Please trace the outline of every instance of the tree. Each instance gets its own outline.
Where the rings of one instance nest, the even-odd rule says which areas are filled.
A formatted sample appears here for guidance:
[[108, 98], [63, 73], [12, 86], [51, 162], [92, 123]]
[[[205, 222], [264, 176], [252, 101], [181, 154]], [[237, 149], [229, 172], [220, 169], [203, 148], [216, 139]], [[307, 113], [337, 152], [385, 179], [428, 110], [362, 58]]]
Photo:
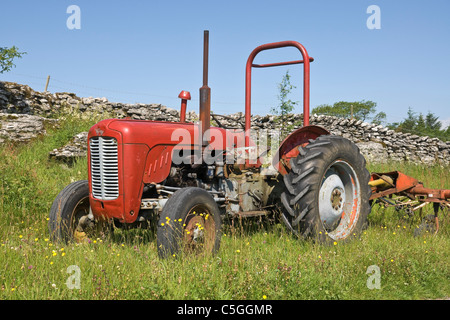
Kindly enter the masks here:
[[407, 117], [400, 123], [396, 124], [396, 128], [400, 130], [398, 131], [414, 132], [422, 134], [431, 134], [434, 132], [439, 132], [441, 128], [442, 124], [439, 120], [439, 118], [429, 111], [425, 116], [421, 113], [419, 115], [415, 112], [410, 107], [407, 113]]
[[416, 114], [412, 109], [410, 106], [408, 109], [407, 116], [398, 126], [399, 129], [402, 129], [406, 131], [410, 131], [414, 130], [417, 126], [416, 126], [418, 119]]
[[439, 120], [439, 118], [429, 111], [425, 117], [425, 122], [426, 128], [433, 131], [435, 130], [439, 131], [441, 128], [442, 124]]
[[446, 141], [450, 140], [450, 125], [446, 130], [441, 130], [442, 124], [437, 116], [436, 116], [430, 111], [424, 116], [422, 113], [418, 114], [412, 110], [411, 106], [407, 111], [407, 116], [404, 120], [399, 123], [393, 123], [388, 125], [388, 128], [392, 129], [399, 132], [412, 133], [412, 134], [423, 135], [431, 137], [436, 137], [442, 140]]
[[365, 121], [371, 119], [374, 123], [381, 124], [386, 118], [386, 114], [383, 112], [376, 114], [376, 102], [363, 100], [354, 102], [341, 101], [337, 102], [332, 105], [326, 104], [320, 105], [313, 109], [312, 113], [329, 115], [334, 116], [346, 118], [350, 118], [352, 117], [356, 119]]
[[445, 136], [447, 141], [450, 141], [450, 125], [449, 125], [444, 132], [444, 136]]
[[380, 125], [387, 120], [386, 119], [387, 116], [385, 112], [379, 112], [373, 117], [372, 122], [374, 124]]
[[[288, 99], [288, 96], [292, 90], [292, 89], [297, 88], [290, 83], [290, 76], [288, 69], [283, 77], [281, 83], [278, 84], [279, 93], [278, 98], [280, 102], [277, 107], [272, 107], [271, 110], [272, 113], [279, 116], [278, 122], [282, 123], [286, 123], [286, 116], [294, 110], [294, 106], [298, 104], [298, 101], [293, 101], [290, 99]], [[286, 133], [292, 131], [292, 126], [282, 125], [282, 136], [284, 137]]]
[[0, 47], [0, 74], [4, 72], [7, 72], [11, 70], [15, 65], [12, 61], [16, 58], [21, 58], [27, 52], [19, 52], [17, 47], [13, 46], [10, 48], [4, 47]]
[[417, 120], [414, 126], [414, 130], [415, 129], [417, 133], [424, 134], [424, 133], [426, 130], [426, 124], [425, 119], [423, 115], [424, 114], [419, 114], [419, 117], [418, 115]]

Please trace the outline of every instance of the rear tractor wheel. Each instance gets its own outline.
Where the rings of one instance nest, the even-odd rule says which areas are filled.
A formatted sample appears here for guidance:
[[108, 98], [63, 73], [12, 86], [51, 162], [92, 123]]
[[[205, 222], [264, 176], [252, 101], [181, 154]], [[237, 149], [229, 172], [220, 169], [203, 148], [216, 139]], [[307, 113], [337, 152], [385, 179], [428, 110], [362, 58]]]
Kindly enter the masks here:
[[369, 199], [371, 191], [368, 185], [370, 175], [365, 166], [365, 160], [356, 145], [345, 138], [329, 135], [325, 135], [317, 138], [304, 147], [299, 147], [300, 155], [290, 160], [291, 171], [284, 176], [285, 189], [281, 196], [281, 202], [284, 208], [282, 219], [289, 229], [299, 236], [312, 238], [322, 243], [333, 243], [339, 241], [344, 241], [356, 236], [366, 227], [368, 215], [370, 211]]

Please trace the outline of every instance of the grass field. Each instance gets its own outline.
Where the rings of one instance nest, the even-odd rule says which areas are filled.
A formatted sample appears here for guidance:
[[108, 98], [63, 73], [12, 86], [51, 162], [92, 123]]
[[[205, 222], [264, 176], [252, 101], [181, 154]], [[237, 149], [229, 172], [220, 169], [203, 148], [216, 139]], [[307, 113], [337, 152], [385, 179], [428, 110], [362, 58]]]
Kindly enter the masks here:
[[[358, 239], [350, 243], [325, 246], [292, 237], [281, 225], [258, 219], [234, 227], [224, 226], [221, 248], [217, 256], [161, 260], [157, 256], [155, 234], [147, 230], [117, 231], [106, 239], [91, 239], [91, 243], [62, 245], [49, 241], [47, 216], [53, 199], [70, 182], [87, 178], [87, 165], [83, 159], [70, 166], [49, 160], [48, 152], [63, 145], [75, 134], [88, 129], [97, 119], [84, 120], [76, 117], [63, 120], [58, 128], [48, 128], [48, 135], [25, 145], [17, 146], [4, 144], [0, 149], [0, 300], [16, 299], [258, 299], [437, 299], [450, 297], [450, 216], [441, 215], [441, 229], [437, 235], [413, 236], [414, 229], [420, 222], [419, 217], [406, 220], [403, 213], [384, 209], [376, 205], [369, 217], [369, 226]], [[449, 167], [431, 167], [401, 164], [369, 165], [369, 171], [381, 172], [399, 170], [420, 180], [429, 188], [450, 188]], [[378, 266], [380, 289], [369, 289], [368, 284], [372, 275], [367, 269], [371, 266]], [[80, 275], [79, 289], [73, 287], [72, 276], [76, 273]], [[77, 266], [76, 272], [70, 266]]]

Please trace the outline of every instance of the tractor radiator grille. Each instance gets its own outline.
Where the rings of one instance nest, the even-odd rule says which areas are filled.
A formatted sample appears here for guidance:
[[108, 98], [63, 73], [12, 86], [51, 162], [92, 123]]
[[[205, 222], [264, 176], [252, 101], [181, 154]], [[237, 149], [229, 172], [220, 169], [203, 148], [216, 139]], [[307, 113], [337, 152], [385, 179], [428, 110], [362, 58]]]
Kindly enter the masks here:
[[107, 137], [95, 137], [90, 139], [90, 149], [91, 171], [91, 185], [94, 198], [102, 200], [113, 200], [117, 198], [119, 194], [118, 165], [118, 150], [117, 141], [115, 138]]

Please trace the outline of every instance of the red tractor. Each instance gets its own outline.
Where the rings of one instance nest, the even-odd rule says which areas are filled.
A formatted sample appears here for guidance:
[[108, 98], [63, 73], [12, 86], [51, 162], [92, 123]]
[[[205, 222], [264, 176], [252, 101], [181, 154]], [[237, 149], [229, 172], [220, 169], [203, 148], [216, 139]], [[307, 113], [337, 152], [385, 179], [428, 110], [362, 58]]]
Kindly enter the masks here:
[[[365, 167], [365, 160], [354, 143], [342, 137], [330, 135], [328, 131], [318, 126], [309, 125], [309, 90], [310, 64], [313, 60], [302, 45], [294, 40], [261, 45], [251, 52], [246, 65], [245, 130], [233, 130], [210, 126], [210, 89], [208, 85], [208, 61], [209, 33], [204, 31], [203, 85], [200, 89], [200, 123], [186, 123], [186, 103], [191, 97], [185, 90], [180, 93], [181, 102], [180, 122], [172, 122], [122, 119], [110, 119], [99, 122], [90, 129], [88, 137], [88, 157], [89, 179], [72, 183], [59, 193], [50, 210], [49, 230], [54, 241], [83, 241], [94, 228], [112, 220], [115, 226], [134, 226], [157, 219], [157, 246], [160, 257], [167, 257], [183, 252], [215, 252], [219, 249], [223, 217], [240, 217], [264, 215], [280, 211], [281, 219], [290, 231], [301, 237], [310, 237], [322, 243], [348, 240], [360, 233], [367, 223], [371, 190], [368, 184], [371, 176]], [[276, 150], [271, 150], [273, 157], [268, 166], [265, 157], [269, 148], [261, 149], [260, 144], [251, 137], [251, 69], [303, 63], [303, 126], [286, 137]], [[254, 64], [253, 60], [260, 51], [292, 46], [300, 51], [302, 60], [265, 64]]]

